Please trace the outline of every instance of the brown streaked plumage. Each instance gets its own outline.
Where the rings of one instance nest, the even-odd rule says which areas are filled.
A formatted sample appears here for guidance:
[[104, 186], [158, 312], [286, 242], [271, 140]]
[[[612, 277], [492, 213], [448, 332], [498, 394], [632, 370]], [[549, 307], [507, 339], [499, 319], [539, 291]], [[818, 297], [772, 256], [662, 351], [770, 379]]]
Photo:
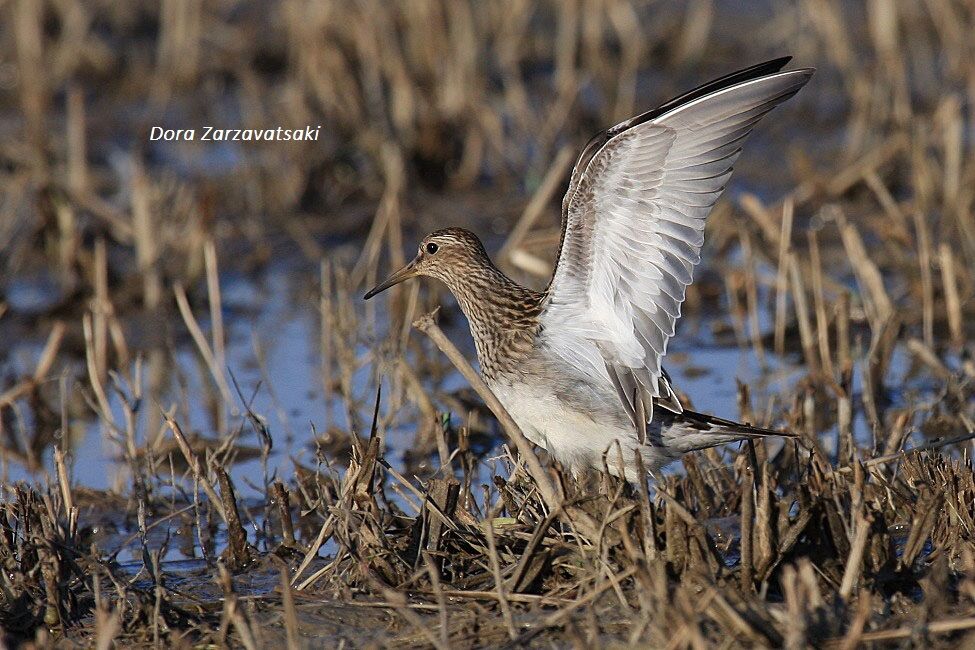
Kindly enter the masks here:
[[517, 372], [518, 362], [531, 351], [540, 326], [539, 319], [543, 294], [521, 286], [507, 277], [492, 263], [479, 239], [471, 232], [461, 228], [448, 228], [433, 232], [422, 240], [416, 258], [385, 282], [366, 294], [367, 299], [392, 285], [410, 277], [421, 276], [431, 277], [442, 281], [456, 298], [468, 320], [483, 376], [490, 381], [505, 373]]
[[746, 136], [768, 111], [797, 92], [812, 76], [811, 68], [779, 73], [788, 57], [744, 69], [705, 85], [602, 133], [587, 144], [574, 169], [563, 205], [563, 231], [556, 269], [545, 293], [519, 286], [494, 266], [475, 234], [459, 228], [440, 229], [422, 240], [416, 258], [365, 295], [367, 299], [393, 285], [418, 275], [441, 279], [457, 299], [468, 320], [485, 380], [530, 440], [573, 469], [601, 468], [603, 454], [618, 444], [623, 452], [625, 468], [609, 467], [632, 481], [639, 480], [637, 453], [649, 470], [660, 468], [687, 452], [749, 437], [786, 434], [723, 420], [683, 409], [661, 364], [703, 243], [704, 222], [725, 187]]

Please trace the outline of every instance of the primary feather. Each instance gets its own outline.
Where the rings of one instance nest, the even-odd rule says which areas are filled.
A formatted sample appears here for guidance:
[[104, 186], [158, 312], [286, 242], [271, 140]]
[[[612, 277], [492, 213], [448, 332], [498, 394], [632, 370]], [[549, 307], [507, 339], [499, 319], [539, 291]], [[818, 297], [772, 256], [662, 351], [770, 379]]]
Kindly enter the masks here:
[[677, 412], [682, 411], [661, 365], [703, 244], [705, 221], [725, 187], [746, 136], [767, 112], [796, 93], [812, 77], [812, 69], [768, 73], [769, 68], [785, 65], [782, 59], [720, 79], [664, 106], [608, 130], [599, 148], [587, 147], [575, 169], [563, 205], [563, 239], [555, 272], [541, 309], [542, 343], [553, 353], [587, 377], [613, 383], [631, 419], [639, 409], [651, 416], [655, 402]]

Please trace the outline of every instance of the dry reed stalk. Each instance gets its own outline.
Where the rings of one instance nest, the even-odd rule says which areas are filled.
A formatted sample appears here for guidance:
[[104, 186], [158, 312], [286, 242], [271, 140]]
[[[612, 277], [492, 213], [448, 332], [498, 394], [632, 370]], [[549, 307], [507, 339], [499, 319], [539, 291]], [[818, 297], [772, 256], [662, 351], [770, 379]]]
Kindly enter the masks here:
[[488, 557], [495, 584], [495, 594], [511, 641], [518, 639], [518, 633], [514, 625], [511, 609], [506, 596], [505, 583], [502, 576], [495, 537], [493, 521], [487, 521], [487, 525], [483, 527], [488, 544]]
[[854, 528], [854, 536], [838, 593], [843, 600], [849, 600], [860, 576], [863, 568], [863, 558], [867, 543], [870, 530], [870, 523], [862, 513], [857, 513]]
[[325, 423], [326, 431], [332, 424], [332, 412], [328, 405], [331, 401], [334, 383], [333, 369], [334, 357], [333, 345], [334, 315], [334, 309], [332, 301], [333, 283], [333, 275], [331, 265], [326, 259], [322, 258], [320, 265], [319, 317], [320, 321], [319, 336], [320, 358], [320, 379], [322, 387], [322, 398], [325, 404]]
[[860, 234], [854, 225], [848, 222], [839, 207], [834, 205], [832, 208], [837, 218], [843, 243], [864, 299], [864, 306], [869, 318], [872, 330], [878, 332], [893, 313], [893, 305], [885, 289], [881, 272], [868, 254]]
[[282, 568], [280, 575], [280, 581], [279, 588], [281, 593], [282, 603], [282, 607], [284, 611], [284, 625], [286, 633], [286, 647], [290, 650], [298, 650], [301, 646], [299, 641], [300, 637], [298, 620], [294, 600], [294, 596], [288, 576], [287, 569]]
[[855, 446], [853, 434], [853, 408], [851, 395], [852, 389], [852, 371], [844, 371], [836, 390], [837, 396], [837, 434], [838, 438], [837, 451], [838, 462], [842, 465], [848, 465], [853, 462], [855, 451]]
[[404, 593], [391, 589], [380, 583], [378, 579], [372, 578], [386, 600], [385, 606], [390, 607], [420, 633], [429, 644], [438, 650], [449, 650], [450, 646], [443, 643], [439, 637], [435, 636], [425, 623], [411, 608]]
[[554, 60], [555, 66], [554, 77], [556, 87], [561, 91], [574, 86], [574, 81], [578, 73], [576, 69], [576, 62], [579, 44], [580, 9], [578, 0], [571, 0], [564, 3], [556, 18], [557, 22], [554, 46]]
[[[392, 146], [388, 144], [383, 148], [387, 177], [383, 195], [362, 248], [362, 252], [350, 273], [352, 286], [360, 286], [367, 277], [368, 273], [375, 273], [384, 238], [401, 236], [398, 225], [391, 227], [394, 221], [398, 224], [399, 216], [400, 195], [402, 191], [404, 170], [401, 159]], [[397, 269], [404, 263], [401, 241], [394, 251], [390, 246], [391, 264]]]
[[85, 342], [86, 358], [89, 381], [96, 398], [100, 422], [110, 430], [116, 430], [115, 424], [104, 387], [98, 371], [95, 354], [92, 318], [91, 313], [86, 313], [83, 317], [83, 331]]
[[754, 589], [753, 560], [754, 491], [754, 472], [751, 467], [747, 467], [742, 471], [741, 494], [741, 503], [740, 526], [741, 526], [739, 588], [742, 592], [751, 593]]
[[829, 339], [829, 324], [826, 312], [826, 301], [823, 285], [823, 276], [817, 232], [816, 230], [809, 230], [807, 233], [810, 258], [811, 280], [816, 318], [816, 331], [819, 348], [819, 356], [825, 375], [831, 379], [835, 378], [835, 372], [833, 366], [831, 349]]
[[909, 145], [909, 141], [903, 132], [897, 132], [872, 149], [865, 153], [858, 159], [832, 176], [826, 185], [825, 190], [828, 197], [838, 197], [865, 179], [867, 175], [893, 160]]
[[881, 76], [886, 76], [893, 95], [892, 109], [895, 121], [902, 125], [908, 124], [912, 114], [907, 76], [902, 53], [902, 39], [899, 28], [898, 4], [893, 0], [870, 0], [867, 4], [867, 22], [874, 46], [881, 62]]
[[222, 563], [218, 563], [218, 572], [217, 581], [223, 591], [224, 608], [222, 614], [222, 628], [226, 629], [229, 624], [233, 626], [242, 644], [246, 650], [256, 650], [262, 646], [258, 642], [257, 627], [253, 626], [240, 608], [240, 601], [234, 590], [231, 574]]
[[613, 580], [606, 580], [586, 595], [547, 616], [531, 630], [518, 637], [515, 641], [515, 645], [524, 645], [538, 634], [546, 629], [558, 625], [576, 610], [593, 602], [607, 590], [630, 578], [638, 571], [639, 567], [632, 566], [613, 576]]
[[294, 533], [294, 525], [292, 520], [291, 511], [290, 498], [287, 489], [281, 481], [278, 480], [273, 483], [274, 499], [277, 507], [282, 533], [282, 539], [284, 544], [288, 546], [294, 546], [297, 544]]
[[724, 274], [725, 292], [728, 299], [730, 316], [731, 316], [732, 326], [737, 344], [739, 348], [744, 349], [748, 343], [747, 335], [745, 330], [746, 310], [742, 304], [739, 295], [744, 284], [744, 280], [741, 272], [736, 271]]
[[859, 646], [862, 639], [862, 635], [867, 622], [872, 612], [873, 601], [870, 592], [865, 589], [861, 589], [857, 599], [857, 607], [856, 612], [839, 647], [839, 650], [853, 650]]
[[538, 219], [546, 210], [554, 194], [558, 190], [570, 164], [573, 162], [575, 153], [572, 147], [566, 146], [558, 151], [538, 187], [525, 207], [520, 217], [511, 230], [507, 239], [498, 254], [499, 260], [513, 262], [512, 255], [519, 247]]
[[841, 372], [846, 372], [846, 368], [852, 368], [852, 359], [850, 347], [850, 297], [849, 293], [844, 291], [840, 295], [836, 304], [836, 314], [837, 364]]
[[229, 565], [232, 570], [237, 571], [241, 570], [254, 560], [253, 548], [248, 544], [246, 531], [242, 525], [235, 491], [232, 481], [224, 468], [214, 461], [213, 470], [217, 477], [223, 506], [223, 510], [226, 515], [225, 521], [227, 529], [229, 557]]
[[132, 220], [129, 215], [112, 204], [89, 192], [81, 193], [71, 193], [70, 198], [79, 207], [89, 212], [95, 217], [110, 227], [113, 238], [122, 243], [129, 244], [134, 241], [134, 236]]
[[[40, 383], [46, 380], [53, 366], [56, 359], [67, 328], [66, 323], [56, 320], [38, 358], [38, 362], [32, 375], [32, 380], [35, 385]], [[0, 397], [0, 404], [5, 401]]]
[[[947, 634], [975, 628], [975, 617], [958, 617], [960, 618], [947, 619], [926, 623], [924, 627], [927, 633], [936, 635]], [[860, 643], [866, 643], [890, 641], [909, 638], [916, 633], [916, 626], [901, 626], [893, 629], [865, 632], [860, 635]]]
[[918, 262], [920, 270], [922, 297], [922, 311], [923, 335], [925, 344], [932, 348], [934, 341], [934, 286], [931, 267], [932, 253], [929, 232], [925, 216], [915, 210], [912, 214], [917, 238], [918, 254]]
[[780, 245], [781, 237], [783, 233], [772, 214], [763, 204], [759, 198], [753, 194], [747, 193], [743, 193], [739, 200], [739, 206], [758, 226], [764, 239], [768, 242], [775, 245]]
[[115, 640], [121, 631], [120, 610], [117, 608], [110, 612], [100, 609], [96, 609], [96, 625], [95, 646], [96, 650], [110, 650], [117, 647]]
[[964, 343], [963, 320], [960, 297], [958, 289], [954, 258], [951, 248], [948, 244], [942, 243], [939, 247], [939, 256], [945, 302], [945, 307], [951, 342], [956, 348], [960, 348]]
[[32, 163], [36, 172], [42, 175], [46, 167], [45, 159], [46, 139], [46, 118], [48, 98], [48, 75], [44, 60], [43, 4], [32, 0], [19, 0], [13, 8], [13, 28], [20, 85], [20, 97], [23, 115], [25, 119], [27, 140], [31, 148]]
[[72, 495], [71, 485], [63, 451], [60, 445], [55, 445], [54, 452], [54, 458], [58, 481], [58, 485], [63, 504], [65, 517], [68, 523], [67, 530], [69, 537], [74, 537], [77, 529], [77, 525], [78, 511], [75, 507]]
[[761, 336], [761, 330], [759, 318], [759, 303], [756, 273], [756, 262], [750, 234], [747, 229], [740, 225], [738, 231], [744, 259], [744, 277], [746, 300], [746, 309], [748, 314], [749, 332], [750, 339], [754, 353], [762, 368], [766, 367], [765, 351]]
[[132, 233], [134, 237], [138, 267], [143, 276], [143, 297], [146, 308], [153, 310], [159, 306], [162, 298], [162, 283], [157, 265], [159, 255], [157, 229], [154, 223], [151, 206], [149, 181], [141, 164], [133, 159], [131, 186]]
[[162, 78], [171, 83], [184, 84], [194, 81], [197, 76], [201, 57], [201, 41], [203, 34], [203, 11], [204, 3], [200, 0], [163, 0], [160, 7], [159, 20], [159, 37], [157, 43], [157, 60], [163, 74]]
[[235, 404], [222, 366], [218, 365], [213, 351], [208, 344], [204, 335], [191, 309], [184, 289], [181, 283], [177, 282], [174, 286], [173, 290], [180, 313], [212, 377], [220, 392], [225, 404], [231, 409], [231, 413], [235, 416], [239, 414]]
[[778, 262], [775, 285], [776, 289], [774, 336], [774, 352], [780, 357], [784, 355], [786, 320], [786, 302], [788, 291], [788, 258], [791, 247], [791, 241], [794, 212], [794, 202], [791, 197], [787, 197], [782, 206], [782, 223], [779, 237]]
[[875, 170], [870, 170], [864, 177], [864, 181], [875, 195], [890, 220], [889, 226], [892, 230], [892, 234], [895, 239], [901, 242], [907, 243], [911, 241], [908, 226], [908, 220], [903, 211], [891, 194], [886, 185]]
[[816, 342], [813, 334], [806, 292], [796, 254], [791, 251], [787, 256], [786, 262], [791, 279], [793, 303], [799, 328], [801, 346], [811, 375], [818, 375], [820, 371], [819, 355], [817, 353]]
[[[324, 575], [324, 571], [318, 572], [298, 585], [298, 581], [304, 572], [316, 556], [320, 548], [334, 534], [338, 519], [333, 511], [326, 519], [322, 525], [315, 540], [311, 545], [291, 580], [292, 586], [297, 584], [296, 590], [303, 590], [313, 583], [320, 575]], [[362, 471], [362, 465], [354, 471], [350, 468], [342, 483], [338, 501], [342, 502], [348, 499], [355, 489]], [[404, 483], [411, 486], [404, 478]], [[378, 410], [378, 399], [376, 407]]]
[[617, 72], [616, 96], [612, 112], [613, 121], [617, 123], [637, 113], [636, 98], [638, 87], [638, 76], [640, 65], [645, 60], [648, 42], [641, 30], [640, 19], [634, 6], [628, 2], [611, 2], [607, 8], [607, 16], [622, 46], [621, 59]]
[[531, 444], [500, 402], [490, 390], [483, 380], [473, 369], [460, 352], [437, 325], [435, 321], [436, 311], [421, 316], [413, 325], [416, 329], [427, 335], [446, 356], [499, 420], [525, 461], [529, 474], [536, 483], [540, 493], [547, 507], [552, 511], [560, 510], [561, 500], [535, 454]]
[[911, 352], [915, 357], [923, 363], [931, 370], [933, 375], [945, 381], [950, 381], [956, 374], [943, 363], [934, 350], [923, 342], [915, 338], [910, 338], [907, 342], [907, 350]]
[[60, 321], [56, 321], [40, 354], [34, 371], [31, 377], [20, 381], [0, 394], [0, 408], [13, 405], [18, 400], [36, 390], [39, 384], [46, 380], [55, 361], [66, 330], [66, 325]]
[[223, 504], [207, 475], [199, 459], [192, 449], [178, 423], [167, 413], [163, 410], [163, 417], [175, 440], [197, 483], [202, 486], [209, 500], [211, 506], [217, 511], [226, 526], [228, 523], [228, 516]]
[[226, 367], [225, 339], [223, 320], [223, 313], [216, 248], [213, 240], [209, 238], [204, 243], [203, 251], [206, 274], [211, 324], [211, 338], [214, 362], [216, 366], [222, 369]]
[[439, 618], [440, 638], [441, 643], [446, 647], [450, 646], [448, 626], [449, 622], [446, 597], [441, 582], [440, 571], [428, 552], [423, 552], [423, 557], [427, 573], [430, 579], [434, 594], [436, 599]]
[[693, 0], [687, 4], [687, 11], [682, 22], [682, 29], [677, 41], [673, 60], [677, 63], [685, 65], [690, 62], [699, 60], [705, 50], [711, 32], [715, 14], [714, 0]]
[[84, 99], [84, 91], [77, 84], [71, 84], [67, 92], [67, 165], [68, 187], [70, 192], [80, 195], [86, 194], [88, 188], [88, 175], [86, 125], [86, 117]]
[[784, 643], [784, 647], [790, 650], [797, 650], [807, 647], [806, 638], [806, 629], [804, 611], [804, 603], [801, 598], [799, 580], [799, 576], [794, 566], [788, 565], [783, 570], [780, 582], [785, 602], [789, 624], [786, 628]]
[[95, 363], [99, 378], [103, 381], [107, 378], [108, 364], [108, 321], [110, 314], [110, 301], [108, 295], [108, 270], [106, 246], [104, 239], [99, 237], [95, 244], [93, 264], [93, 284], [95, 292], [91, 307], [93, 334], [94, 355]]
[[55, 214], [58, 231], [58, 261], [60, 280], [65, 291], [70, 291], [74, 289], [77, 283], [75, 267], [78, 262], [80, 242], [79, 232], [76, 215], [74, 208], [68, 201], [58, 200], [55, 204]]

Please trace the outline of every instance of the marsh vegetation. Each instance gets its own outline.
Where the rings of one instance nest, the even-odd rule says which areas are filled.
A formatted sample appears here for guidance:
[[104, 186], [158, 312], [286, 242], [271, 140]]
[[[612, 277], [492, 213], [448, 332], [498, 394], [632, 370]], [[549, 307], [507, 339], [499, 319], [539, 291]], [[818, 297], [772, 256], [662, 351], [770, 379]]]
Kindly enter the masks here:
[[[68, 646], [548, 646], [609, 644], [671, 647], [957, 645], [975, 631], [975, 357], [975, 155], [975, 6], [962, 0], [873, 0], [853, 6], [834, 0], [752, 5], [715, 1], [332, 2], [0, 0], [0, 460], [0, 620], [7, 645]], [[464, 320], [442, 287], [416, 283], [395, 288], [377, 305], [359, 298], [427, 232], [443, 225], [467, 226], [484, 237], [502, 268], [527, 285], [544, 286], [557, 248], [559, 203], [575, 155], [591, 134], [715, 76], [787, 52], [819, 71], [809, 86], [753, 134], [726, 195], [710, 217], [704, 262], [691, 289], [667, 366], [696, 409], [800, 433], [798, 445], [757, 442], [699, 452], [637, 491], [604, 477], [581, 485], [539, 454], [543, 470], [529, 466], [441, 348], [450, 340], [471, 358]], [[320, 140], [248, 143], [152, 140], [152, 129], [313, 127], [321, 124]], [[412, 323], [442, 304], [437, 320]]]

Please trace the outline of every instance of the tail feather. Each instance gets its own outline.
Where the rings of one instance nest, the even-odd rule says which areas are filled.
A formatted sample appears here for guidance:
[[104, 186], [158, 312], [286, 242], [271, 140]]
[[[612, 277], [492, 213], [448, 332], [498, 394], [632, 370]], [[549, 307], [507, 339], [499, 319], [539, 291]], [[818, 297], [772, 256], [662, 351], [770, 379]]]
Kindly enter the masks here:
[[797, 433], [763, 428], [743, 423], [739, 423], [686, 409], [678, 414], [673, 414], [673, 421], [667, 432], [667, 445], [675, 447], [683, 453], [700, 450], [731, 442], [753, 438], [770, 437], [799, 438]]

